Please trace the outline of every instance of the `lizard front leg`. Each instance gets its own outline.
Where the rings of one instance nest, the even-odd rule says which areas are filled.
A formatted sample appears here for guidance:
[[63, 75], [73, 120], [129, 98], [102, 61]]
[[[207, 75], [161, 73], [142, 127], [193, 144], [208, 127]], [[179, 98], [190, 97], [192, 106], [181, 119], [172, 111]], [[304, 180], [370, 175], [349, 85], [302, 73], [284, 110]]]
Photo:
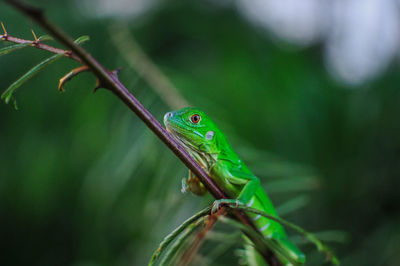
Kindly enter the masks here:
[[255, 199], [251, 200], [257, 189], [257, 188], [260, 184], [260, 183], [257, 177], [256, 179], [252, 179], [247, 181], [247, 182], [244, 186], [239, 195], [236, 199], [222, 199], [214, 201], [214, 203], [212, 209], [212, 213], [214, 213], [218, 211], [221, 205], [226, 204], [235, 204], [237, 208], [237, 206], [246, 206], [251, 207], [252, 204], [254, 200]]
[[189, 174], [188, 178], [183, 178], [182, 181], [182, 190], [181, 188], [182, 193], [186, 193], [184, 192], [189, 191], [194, 194], [198, 196], [202, 196], [206, 194], [207, 193], [207, 189], [206, 188], [197, 177], [193, 174], [191, 170], [189, 170]]
[[236, 199], [225, 199], [215, 200], [212, 210], [214, 212], [218, 210], [221, 204], [230, 204], [234, 203], [236, 206], [241, 205], [247, 205], [251, 200], [260, 184], [260, 182], [258, 178], [250, 173], [247, 173], [235, 168], [231, 167], [225, 164], [221, 164], [213, 170], [217, 171], [219, 177], [224, 177], [225, 187], [228, 187], [234, 185], [238, 186], [242, 186], [242, 187], [239, 193], [236, 197]]

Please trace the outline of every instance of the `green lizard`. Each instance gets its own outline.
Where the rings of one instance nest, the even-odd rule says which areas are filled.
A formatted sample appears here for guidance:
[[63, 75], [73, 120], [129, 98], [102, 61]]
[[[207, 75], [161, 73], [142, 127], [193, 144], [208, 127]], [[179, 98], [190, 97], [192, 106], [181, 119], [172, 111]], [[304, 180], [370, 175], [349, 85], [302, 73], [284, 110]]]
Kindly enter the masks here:
[[[273, 205], [261, 186], [259, 179], [255, 176], [251, 172], [229, 145], [225, 136], [211, 119], [202, 111], [196, 108], [183, 108], [183, 109], [166, 113], [164, 117], [164, 123], [167, 130], [205, 170], [213, 180], [231, 199], [224, 199], [215, 201], [214, 207], [224, 203], [236, 202], [238, 204], [245, 204], [251, 207], [265, 212], [271, 215], [278, 216]], [[277, 222], [258, 215], [248, 213], [248, 215], [259, 230], [263, 236], [272, 240], [279, 249], [281, 254], [277, 255], [282, 265], [301, 265], [305, 263], [305, 255], [292, 243], [288, 239], [283, 227]], [[197, 195], [204, 195], [207, 191], [203, 184], [189, 171], [189, 177], [182, 182], [182, 191], [188, 190]], [[245, 244], [247, 261], [252, 265], [265, 265], [261, 257], [255, 250], [248, 239]]]

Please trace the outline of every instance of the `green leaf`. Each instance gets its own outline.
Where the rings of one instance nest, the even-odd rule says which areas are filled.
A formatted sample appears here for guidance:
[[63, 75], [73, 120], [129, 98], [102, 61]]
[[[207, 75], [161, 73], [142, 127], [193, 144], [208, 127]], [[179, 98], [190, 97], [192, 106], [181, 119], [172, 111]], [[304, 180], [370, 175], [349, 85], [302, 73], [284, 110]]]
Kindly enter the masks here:
[[150, 261], [148, 264], [150, 266], [155, 264], [161, 254], [168, 246], [178, 235], [192, 224], [209, 213], [211, 208], [209, 207], [207, 208], [202, 210], [186, 220], [181, 225], [168, 235], [164, 238], [164, 239], [160, 244], [157, 250], [154, 252]]
[[3, 55], [19, 49], [29, 46], [32, 43], [23, 43], [21, 44], [17, 44], [8, 46], [0, 49], [0, 55]]
[[88, 35], [84, 35], [79, 37], [74, 41], [76, 44], [81, 44], [85, 42], [90, 40], [90, 37]]
[[9, 86], [5, 92], [1, 95], [1, 99], [5, 101], [8, 104], [12, 99], [14, 103], [15, 108], [16, 106], [16, 101], [14, 95], [13, 95], [16, 89], [18, 88], [42, 70], [47, 66], [63, 56], [63, 54], [56, 54], [46, 59], [35, 66], [17, 80]]
[[203, 223], [206, 216], [202, 216], [200, 219], [193, 223], [189, 224], [189, 225], [183, 233], [179, 236], [171, 247], [165, 255], [159, 265], [162, 266], [166, 265], [170, 265], [170, 261], [173, 259], [185, 242], [198, 227]]
[[17, 110], [19, 109], [17, 103], [16, 99], [15, 101], [15, 96], [13, 96], [13, 101], [14, 109]]

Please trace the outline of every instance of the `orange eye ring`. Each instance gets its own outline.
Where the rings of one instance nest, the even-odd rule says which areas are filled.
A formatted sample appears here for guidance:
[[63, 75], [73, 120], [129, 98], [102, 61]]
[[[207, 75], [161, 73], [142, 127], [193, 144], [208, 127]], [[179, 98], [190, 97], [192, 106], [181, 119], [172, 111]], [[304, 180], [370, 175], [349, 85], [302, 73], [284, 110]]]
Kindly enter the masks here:
[[200, 115], [196, 114], [195, 114], [191, 116], [191, 121], [195, 124], [199, 123], [201, 119]]

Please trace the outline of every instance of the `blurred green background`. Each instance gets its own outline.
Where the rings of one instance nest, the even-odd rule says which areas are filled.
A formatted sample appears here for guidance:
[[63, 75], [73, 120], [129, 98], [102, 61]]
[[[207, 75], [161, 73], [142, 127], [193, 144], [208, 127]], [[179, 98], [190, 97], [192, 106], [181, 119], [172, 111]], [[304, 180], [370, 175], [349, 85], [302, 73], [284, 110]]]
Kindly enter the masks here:
[[[336, 252], [344, 265], [398, 265], [400, 261], [400, 122], [400, 70], [398, 62], [390, 63], [382, 73], [359, 83], [348, 83], [326, 68], [323, 41], [318, 40], [307, 46], [293, 44], [248, 22], [232, 4], [199, 1], [159, 1], [136, 17], [94, 14], [91, 6], [97, 2], [36, 1], [37, 5], [45, 8], [51, 20], [72, 36], [90, 35], [91, 40], [83, 46], [110, 70], [122, 66], [121, 80], [142, 103], [161, 121], [164, 113], [172, 109], [165, 100], [130, 63], [127, 53], [116, 48], [115, 42], [123, 43], [129, 40], [114, 39], [118, 30], [127, 28], [153, 62], [166, 76], [188, 102], [205, 110], [217, 121], [235, 149], [261, 179], [263, 185], [284, 218], [320, 235]], [[186, 167], [115, 97], [104, 89], [93, 94], [95, 79], [86, 72], [67, 84], [64, 95], [57, 91], [58, 79], [78, 64], [65, 58], [45, 70], [17, 91], [18, 112], [10, 105], [0, 103], [0, 226], [2, 265], [145, 265], [163, 237], [190, 216], [212, 202], [212, 197], [200, 198], [180, 192], [181, 178], [186, 175]], [[50, 55], [43, 51], [28, 48], [0, 57], [0, 87], [2, 91], [35, 64]], [[31, 27], [38, 35], [45, 34], [39, 27], [0, 1], [0, 18], [11, 35], [31, 39]], [[234, 254], [235, 244], [213, 258], [206, 248], [217, 244], [206, 241], [199, 265], [237, 265]], [[320, 265], [322, 260], [310, 245], [301, 245], [308, 256], [309, 265]]]

